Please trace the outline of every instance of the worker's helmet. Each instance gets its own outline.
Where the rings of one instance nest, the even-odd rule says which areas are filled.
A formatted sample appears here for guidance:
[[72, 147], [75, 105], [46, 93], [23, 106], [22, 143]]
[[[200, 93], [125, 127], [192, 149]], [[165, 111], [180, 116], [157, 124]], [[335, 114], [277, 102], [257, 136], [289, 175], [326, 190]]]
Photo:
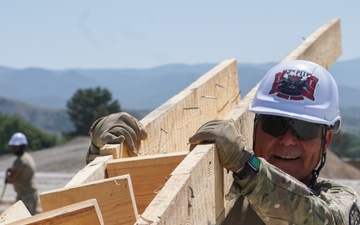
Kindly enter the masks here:
[[339, 130], [341, 122], [339, 107], [339, 101], [337, 84], [329, 72], [318, 64], [312, 62], [301, 60], [291, 60], [280, 63], [269, 70], [262, 79], [250, 107], [250, 111], [259, 114], [275, 115], [297, 119], [313, 123], [324, 124], [330, 126], [335, 133]]
[[18, 133], [14, 133], [10, 139], [8, 143], [11, 146], [17, 146], [28, 145], [28, 142], [26, 137], [23, 133], [17, 132]]

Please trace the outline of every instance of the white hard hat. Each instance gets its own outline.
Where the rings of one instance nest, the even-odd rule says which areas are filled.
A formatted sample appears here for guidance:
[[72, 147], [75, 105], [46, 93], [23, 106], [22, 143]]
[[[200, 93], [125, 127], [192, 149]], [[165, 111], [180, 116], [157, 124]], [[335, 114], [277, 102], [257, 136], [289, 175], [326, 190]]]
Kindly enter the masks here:
[[28, 145], [27, 139], [25, 135], [22, 133], [18, 132], [14, 134], [13, 134], [11, 138], [10, 139], [8, 144], [11, 146], [15, 146]]
[[260, 84], [253, 100], [249, 108], [254, 113], [280, 116], [293, 118], [314, 123], [323, 124], [331, 126], [334, 132], [339, 131], [341, 120], [339, 108], [339, 101], [337, 84], [329, 72], [318, 64], [312, 62], [301, 60], [289, 60], [281, 63], [275, 66], [268, 71], [263, 78]]

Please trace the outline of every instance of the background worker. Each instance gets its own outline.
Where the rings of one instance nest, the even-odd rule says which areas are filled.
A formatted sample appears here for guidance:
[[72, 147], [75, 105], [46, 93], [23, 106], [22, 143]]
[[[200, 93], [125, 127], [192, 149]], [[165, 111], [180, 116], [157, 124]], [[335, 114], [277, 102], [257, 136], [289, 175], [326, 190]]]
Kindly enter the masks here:
[[6, 182], [13, 184], [15, 190], [17, 194], [16, 201], [22, 200], [22, 201], [27, 208], [31, 215], [34, 215], [36, 212], [38, 197], [35, 179], [35, 165], [34, 161], [32, 157], [26, 150], [28, 143], [26, 136], [22, 133], [18, 132], [18, 133], [13, 134], [8, 143], [12, 153], [16, 155], [16, 159], [13, 164], [12, 167], [7, 170], [6, 177]]
[[[216, 147], [221, 165], [228, 170], [233, 171], [234, 183], [227, 197], [232, 199], [236, 195], [241, 195], [231, 212], [226, 218], [224, 224], [335, 224], [360, 225], [359, 197], [350, 187], [328, 180], [319, 177], [319, 172], [325, 163], [327, 149], [332, 139], [333, 134], [339, 130], [341, 121], [338, 99], [338, 91], [336, 83], [332, 77], [323, 67], [311, 62], [299, 60], [295, 60], [278, 64], [267, 72], [261, 82], [250, 107], [251, 112], [255, 112], [253, 145], [252, 149], [245, 147], [241, 136], [233, 120], [214, 120], [206, 123], [188, 140], [193, 146], [205, 142], [214, 142]], [[125, 145], [143, 140], [139, 135], [139, 123], [136, 119], [132, 118], [134, 126], [122, 126], [121, 132], [117, 132], [117, 136], [121, 137]], [[103, 132], [110, 130], [113, 125], [107, 124], [108, 128], [102, 127]], [[124, 124], [121, 118], [115, 123]], [[92, 140], [98, 139], [92, 135]]]

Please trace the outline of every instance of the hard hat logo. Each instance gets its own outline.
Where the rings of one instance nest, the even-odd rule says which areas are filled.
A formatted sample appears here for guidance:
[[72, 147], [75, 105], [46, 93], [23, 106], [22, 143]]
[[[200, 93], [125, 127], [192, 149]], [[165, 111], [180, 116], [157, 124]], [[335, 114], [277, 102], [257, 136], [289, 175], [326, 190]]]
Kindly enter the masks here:
[[305, 97], [313, 101], [315, 100], [314, 93], [318, 79], [318, 78], [304, 71], [296, 70], [284, 70], [281, 72], [276, 73], [272, 87], [269, 94], [276, 94], [276, 96], [283, 99], [290, 100], [299, 101], [304, 100], [304, 96]]

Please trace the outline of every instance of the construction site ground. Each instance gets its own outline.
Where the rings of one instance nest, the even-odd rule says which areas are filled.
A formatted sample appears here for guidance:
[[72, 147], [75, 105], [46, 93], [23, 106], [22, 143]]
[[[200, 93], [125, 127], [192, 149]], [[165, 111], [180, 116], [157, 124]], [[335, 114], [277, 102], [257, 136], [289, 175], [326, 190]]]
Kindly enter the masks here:
[[[39, 194], [46, 191], [64, 187], [68, 181], [70, 181], [73, 176], [85, 166], [85, 157], [89, 142], [89, 138], [85, 137], [77, 138], [63, 145], [56, 147], [40, 151], [31, 152], [32, 157], [33, 156], [37, 166], [36, 178], [37, 180]], [[360, 194], [360, 170], [348, 164], [343, 162], [331, 152], [328, 152], [327, 162], [322, 171], [322, 176], [338, 180], [353, 187]], [[1, 213], [13, 204], [15, 203], [16, 194], [11, 184], [7, 184], [5, 190], [2, 202], [0, 206], [0, 213]], [[11, 153], [0, 157], [0, 181], [4, 181], [5, 170], [11, 166], [15, 158]], [[4, 182], [0, 182], [0, 195], [4, 190]], [[42, 212], [41, 205], [40, 204], [37, 211]]]

